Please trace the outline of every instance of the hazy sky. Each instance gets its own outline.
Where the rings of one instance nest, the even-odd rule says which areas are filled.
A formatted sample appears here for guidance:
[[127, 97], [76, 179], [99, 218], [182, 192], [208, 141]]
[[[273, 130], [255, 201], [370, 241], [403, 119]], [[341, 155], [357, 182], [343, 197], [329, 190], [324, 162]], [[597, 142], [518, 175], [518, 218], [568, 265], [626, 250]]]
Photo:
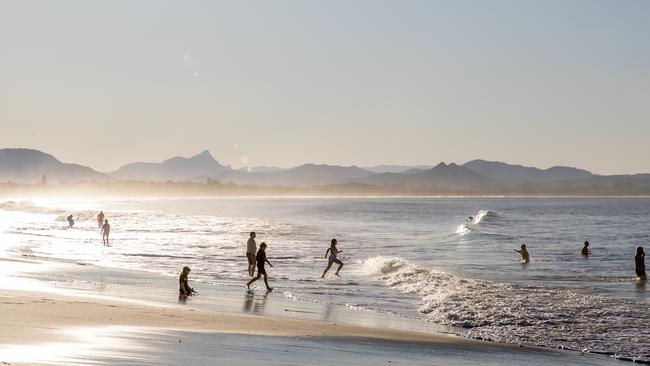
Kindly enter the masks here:
[[220, 162], [241, 167], [240, 157], [247, 156], [249, 165], [292, 166], [308, 162], [349, 165], [400, 164], [432, 164], [441, 161], [460, 163], [479, 158], [546, 167], [559, 164], [583, 167], [598, 173], [650, 172], [650, 1], [564, 1], [458, 1], [156, 1], [0, 1], [0, 147], [31, 147], [47, 151], [64, 161], [84, 164], [105, 172], [132, 161], [159, 161], [176, 155], [189, 156], [208, 148]]

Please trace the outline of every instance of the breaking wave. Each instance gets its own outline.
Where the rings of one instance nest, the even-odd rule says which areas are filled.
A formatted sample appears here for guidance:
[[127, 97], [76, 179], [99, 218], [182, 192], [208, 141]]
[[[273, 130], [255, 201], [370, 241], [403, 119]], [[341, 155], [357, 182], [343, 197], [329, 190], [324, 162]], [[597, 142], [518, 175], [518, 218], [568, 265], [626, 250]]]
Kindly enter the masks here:
[[383, 280], [385, 284], [401, 292], [417, 294], [422, 298], [419, 309], [431, 322], [463, 328], [461, 335], [473, 338], [516, 344], [523, 344], [609, 354], [638, 361], [650, 361], [650, 340], [647, 336], [647, 325], [650, 320], [650, 306], [625, 300], [606, 298], [581, 291], [537, 285], [514, 284], [463, 278], [452, 274], [418, 266], [400, 257], [374, 257], [363, 263], [367, 274]]

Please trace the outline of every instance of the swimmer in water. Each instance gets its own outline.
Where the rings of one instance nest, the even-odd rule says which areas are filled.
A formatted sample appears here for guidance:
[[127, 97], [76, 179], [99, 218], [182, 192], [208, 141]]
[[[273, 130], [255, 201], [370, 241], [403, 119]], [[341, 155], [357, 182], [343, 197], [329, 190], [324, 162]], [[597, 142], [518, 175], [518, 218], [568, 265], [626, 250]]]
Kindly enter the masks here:
[[645, 281], [647, 280], [647, 276], [645, 270], [645, 255], [644, 248], [642, 247], [637, 247], [637, 249], [635, 257], [635, 267], [637, 278], [637, 279], [641, 281]]
[[584, 245], [581, 251], [581, 254], [586, 257], [589, 256], [590, 253], [588, 248], [589, 246], [589, 241], [585, 241], [584, 244]]
[[333, 263], [337, 263], [339, 266], [335, 273], [336, 276], [340, 276], [339, 272], [344, 265], [342, 261], [337, 258], [338, 253], [343, 251], [336, 248], [337, 240], [332, 238], [330, 246], [327, 250], [325, 256], [328, 260], [328, 264], [321, 277], [322, 279], [331, 267]]
[[529, 263], [530, 258], [525, 244], [522, 244], [521, 246], [521, 250], [515, 250], [517, 249], [513, 250], [521, 255], [521, 262], [524, 263]]

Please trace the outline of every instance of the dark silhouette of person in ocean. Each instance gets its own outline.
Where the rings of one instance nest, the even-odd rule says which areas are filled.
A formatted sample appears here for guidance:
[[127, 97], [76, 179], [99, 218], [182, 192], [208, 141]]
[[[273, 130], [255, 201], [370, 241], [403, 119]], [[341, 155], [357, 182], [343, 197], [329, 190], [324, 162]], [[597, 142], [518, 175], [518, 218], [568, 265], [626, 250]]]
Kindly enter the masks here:
[[588, 257], [590, 253], [589, 248], [589, 241], [585, 241], [584, 244], [584, 245], [581, 251], [582, 256]]
[[529, 263], [530, 259], [530, 257], [525, 244], [522, 244], [521, 246], [521, 250], [517, 250], [515, 249], [513, 250], [521, 255], [521, 263]]
[[248, 262], [248, 269], [249, 277], [254, 277], [256, 258], [256, 254], [257, 248], [255, 240], [256, 236], [256, 232], [250, 232], [250, 236], [247, 242], [247, 249], [246, 254]]
[[257, 252], [256, 258], [257, 268], [257, 276], [250, 280], [247, 284], [247, 288], [250, 288], [250, 285], [257, 280], [262, 276], [264, 276], [264, 280], [267, 290], [272, 292], [273, 288], [269, 286], [267, 276], [265, 269], [265, 263], [267, 263], [272, 267], [274, 266], [269, 262], [265, 252], [267, 246], [265, 242], [262, 242]]
[[185, 298], [192, 295], [197, 293], [194, 289], [189, 286], [188, 280], [188, 276], [191, 271], [191, 270], [188, 266], [183, 267], [183, 268], [179, 278], [179, 298], [181, 297]]
[[103, 211], [99, 211], [101, 212], [97, 215], [97, 220], [98, 228], [100, 228], [101, 229], [104, 223], [105, 213], [104, 215]]
[[645, 281], [647, 280], [647, 276], [645, 270], [645, 255], [644, 248], [642, 247], [637, 247], [637, 249], [635, 257], [635, 267], [637, 278], [637, 279], [641, 281]]
[[344, 265], [342, 261], [337, 258], [338, 253], [342, 253], [342, 250], [338, 250], [336, 246], [337, 242], [337, 239], [332, 239], [330, 246], [327, 250], [325, 256], [328, 260], [328, 264], [321, 277], [323, 278], [331, 267], [334, 262], [340, 265], [335, 273], [336, 276], [340, 276], [339, 272]]
[[101, 230], [103, 245], [109, 246], [109, 236], [111, 227], [110, 226], [107, 219], [105, 219], [104, 223]]
[[69, 227], [67, 228], [71, 228], [73, 227], [75, 223], [73, 219], [73, 215], [69, 215], [67, 218], [67, 222], [69, 223]]

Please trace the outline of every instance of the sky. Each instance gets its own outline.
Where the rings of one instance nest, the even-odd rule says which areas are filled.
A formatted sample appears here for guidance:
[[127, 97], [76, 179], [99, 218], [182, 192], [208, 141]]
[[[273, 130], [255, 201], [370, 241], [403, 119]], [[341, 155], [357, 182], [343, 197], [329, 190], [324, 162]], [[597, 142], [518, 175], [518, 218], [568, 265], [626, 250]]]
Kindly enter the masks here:
[[344, 165], [461, 163], [479, 158], [546, 168], [555, 165], [577, 166], [601, 174], [650, 172], [650, 1], [547, 0], [360, 1], [265, 1], [10, 1], [0, 0], [0, 147], [29, 147], [51, 153], [61, 160], [90, 166], [106, 172], [133, 161], [160, 161], [177, 155], [190, 156], [208, 148], [219, 162], [237, 167], [263, 165], [289, 167], [309, 162]]

